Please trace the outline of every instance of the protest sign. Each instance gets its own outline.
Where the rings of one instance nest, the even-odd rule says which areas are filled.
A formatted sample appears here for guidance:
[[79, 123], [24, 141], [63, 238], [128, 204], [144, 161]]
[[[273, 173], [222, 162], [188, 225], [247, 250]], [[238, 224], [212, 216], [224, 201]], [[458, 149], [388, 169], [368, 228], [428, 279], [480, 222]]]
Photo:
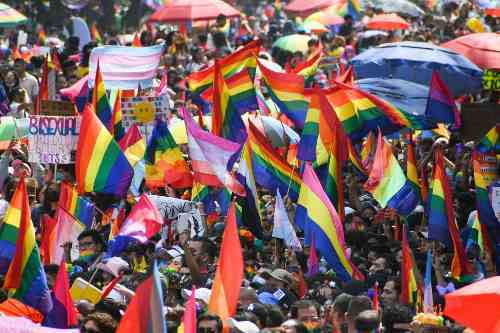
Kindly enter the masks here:
[[64, 101], [42, 100], [41, 105], [41, 114], [49, 116], [74, 116], [76, 113], [74, 104], [72, 102]]
[[485, 90], [489, 90], [500, 91], [500, 71], [490, 70], [492, 69], [487, 69], [484, 71], [483, 78], [483, 89]]
[[28, 142], [29, 162], [42, 163], [67, 164], [74, 163], [75, 159], [74, 152], [76, 149], [79, 132], [79, 117], [51, 116], [41, 116], [33, 115], [29, 117]]
[[168, 95], [163, 95], [158, 97], [150, 96], [139, 96], [128, 98], [122, 98], [121, 108], [122, 106], [122, 122], [126, 131], [134, 124], [138, 125], [142, 135], [146, 136], [151, 133], [154, 126], [153, 122], [156, 118], [167, 119], [170, 115]]

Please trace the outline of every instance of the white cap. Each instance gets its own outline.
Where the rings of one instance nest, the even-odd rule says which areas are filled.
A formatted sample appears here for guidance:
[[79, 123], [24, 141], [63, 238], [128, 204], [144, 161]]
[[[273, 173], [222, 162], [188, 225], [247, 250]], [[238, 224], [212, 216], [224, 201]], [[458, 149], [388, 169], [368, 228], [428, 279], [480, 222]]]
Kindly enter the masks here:
[[228, 321], [228, 325], [233, 328], [236, 328], [239, 332], [244, 333], [257, 333], [260, 331], [257, 325], [256, 326], [253, 322], [247, 321], [237, 321], [232, 318], [231, 317]]
[[[195, 290], [195, 299], [203, 301], [206, 305], [207, 303], [208, 305], [211, 294], [211, 290], [206, 288], [199, 288]], [[190, 297], [192, 292], [191, 290], [185, 289], [184, 288], [183, 293], [187, 296], [185, 297]]]
[[120, 271], [123, 270], [128, 270], [130, 266], [129, 265], [126, 261], [119, 257], [111, 257], [98, 264], [97, 267], [98, 268], [116, 277], [118, 276]]

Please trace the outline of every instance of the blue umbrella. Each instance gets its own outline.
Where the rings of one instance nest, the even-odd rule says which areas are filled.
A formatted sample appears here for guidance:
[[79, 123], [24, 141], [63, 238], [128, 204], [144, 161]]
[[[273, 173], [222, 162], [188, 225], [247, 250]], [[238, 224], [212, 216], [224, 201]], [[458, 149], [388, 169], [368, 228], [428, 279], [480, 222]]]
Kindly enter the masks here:
[[439, 47], [429, 43], [413, 42], [402, 42], [385, 44], [368, 49], [351, 60], [354, 67], [356, 78], [360, 79], [367, 78], [396, 78], [429, 86], [433, 70], [436, 70], [455, 96], [482, 91], [482, 70], [463, 56], [447, 49]]
[[428, 86], [423, 85], [408, 81], [397, 79], [367, 78], [367, 79], [356, 80], [356, 84], [362, 89], [387, 101], [403, 112], [410, 115], [414, 125], [417, 124], [420, 129], [433, 127], [433, 123], [425, 117], [426, 108], [429, 90]]

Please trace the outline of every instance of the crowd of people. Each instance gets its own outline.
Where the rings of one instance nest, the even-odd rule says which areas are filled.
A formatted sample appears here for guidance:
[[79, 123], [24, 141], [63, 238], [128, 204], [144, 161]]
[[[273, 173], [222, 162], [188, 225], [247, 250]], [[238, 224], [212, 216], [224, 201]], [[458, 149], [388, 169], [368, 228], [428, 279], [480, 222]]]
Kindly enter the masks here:
[[[125, 198], [112, 198], [95, 192], [85, 196], [97, 206], [92, 225], [78, 235], [76, 243], [64, 243], [64, 254], [70, 287], [79, 279], [105, 291], [111, 283], [119, 282], [107, 296], [96, 300], [82, 298], [74, 302], [78, 318], [76, 326], [81, 332], [115, 333], [138, 287], [158, 268], [163, 295], [164, 317], [168, 333], [187, 329], [183, 320], [188, 300], [193, 292], [196, 305], [196, 333], [220, 333], [226, 328], [239, 333], [275, 332], [297, 333], [316, 332], [474, 332], [444, 314], [446, 295], [461, 287], [498, 274], [500, 242], [499, 228], [485, 228], [490, 251], [486, 251], [474, 235], [477, 215], [473, 165], [473, 153], [478, 142], [465, 142], [459, 131], [436, 132], [425, 130], [418, 135], [414, 134], [418, 174], [430, 181], [434, 167], [433, 154], [438, 150], [444, 153], [446, 170], [453, 193], [453, 210], [472, 272], [464, 279], [456, 279], [451, 275], [455, 248], [429, 239], [427, 202], [422, 202], [407, 216], [398, 215], [393, 209], [382, 207], [364, 187], [366, 178], [348, 163], [341, 172], [344, 183], [344, 210], [341, 230], [349, 259], [364, 278], [344, 281], [325, 259], [311, 247], [302, 230], [294, 226], [302, 249], [290, 248], [284, 240], [272, 237], [275, 218], [276, 192], [257, 186], [262, 235], [255, 235], [250, 227], [256, 221], [239, 221], [239, 235], [244, 263], [244, 275], [235, 312], [228, 319], [208, 310], [231, 199], [223, 201], [224, 189], [211, 187], [213, 202], [196, 203], [197, 216], [201, 217], [202, 228], [193, 232], [191, 223], [183, 224], [176, 217], [165, 223], [163, 230], [143, 242], [131, 242], [121, 253], [110, 256], [110, 236], [118, 220], [124, 221], [138, 200], [131, 193]], [[178, 28], [152, 24], [138, 28], [136, 35], [143, 47], [164, 43], [165, 47], [154, 83], [155, 88], [166, 78], [166, 93], [171, 101], [169, 125], [183, 120], [181, 110], [186, 109], [196, 118], [207, 104], [191, 91], [186, 79], [190, 74], [203, 70], [257, 38], [262, 41], [259, 58], [277, 63], [284, 71], [300, 66], [321, 48], [322, 59], [314, 75], [307, 83], [311, 87], [327, 88], [335, 84], [333, 80], [349, 67], [352, 57], [368, 49], [386, 42], [415, 41], [439, 44], [470, 33], [500, 31], [500, 18], [485, 15], [474, 1], [446, 1], [418, 17], [407, 17], [410, 29], [367, 34], [366, 22], [381, 11], [367, 4], [358, 16], [347, 13], [342, 24], [312, 38], [307, 52], [293, 52], [271, 47], [279, 37], [294, 34], [310, 34], [300, 28], [301, 19], [287, 15], [282, 3], [238, 1], [235, 6], [247, 14], [237, 19], [229, 19], [223, 15], [201, 27]], [[57, 58], [60, 66], [56, 70], [54, 101], [68, 100], [61, 90], [72, 86], [88, 74], [91, 51], [101, 44], [130, 46], [133, 42], [131, 36], [117, 35], [101, 26], [101, 41], [95, 40], [80, 48], [78, 36], [49, 27], [43, 27], [46, 35], [42, 41], [35, 21], [16, 30], [4, 30], [0, 69], [0, 112], [3, 117], [26, 118], [35, 113], [46, 55], [26, 55], [38, 45], [50, 46], [52, 59]], [[26, 182], [32, 221], [39, 246], [43, 241], [47, 218], [55, 218], [63, 182], [76, 184], [75, 165], [46, 165], [29, 162], [27, 143], [24, 138], [13, 138], [3, 151], [0, 160], [0, 221], [8, 217], [19, 181]], [[431, 253], [432, 322], [418, 321], [417, 314], [422, 312], [423, 289], [410, 303], [401, 296], [408, 291], [402, 265], [405, 249], [402, 231], [406, 231], [418, 285], [424, 286], [424, 272], [429, 271], [427, 254]], [[195, 191], [191, 188], [148, 188], [143, 182], [139, 193], [191, 201]], [[408, 140], [403, 136], [392, 139], [394, 155], [403, 166], [406, 162]], [[11, 289], [0, 289], [0, 314], [18, 305]], [[54, 290], [60, 265], [49, 264], [42, 266], [49, 290]], [[13, 256], [9, 257], [0, 249], [0, 281], [2, 286]], [[497, 95], [485, 91], [465, 97], [470, 101], [498, 101]], [[271, 110], [270, 116], [283, 120], [293, 128], [293, 122], [282, 118], [265, 88], [263, 94]], [[44, 326], [58, 327], [51, 318], [25, 313], [26, 317]], [[293, 222], [298, 203], [285, 196], [286, 211]], [[19, 29], [28, 34], [27, 45], [17, 45]], [[185, 158], [190, 158], [186, 145], [181, 145]], [[156, 90], [147, 88], [140, 93], [146, 95]], [[316, 268], [310, 263], [319, 255]], [[497, 162], [496, 180], [500, 174]]]

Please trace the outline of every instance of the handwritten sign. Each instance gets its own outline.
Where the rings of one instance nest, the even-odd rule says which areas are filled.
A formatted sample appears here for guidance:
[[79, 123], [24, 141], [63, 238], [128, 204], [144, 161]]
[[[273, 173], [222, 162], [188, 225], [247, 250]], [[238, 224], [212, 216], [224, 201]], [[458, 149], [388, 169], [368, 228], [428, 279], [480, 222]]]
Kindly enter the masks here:
[[151, 133], [154, 126], [154, 120], [157, 118], [166, 119], [170, 116], [169, 99], [167, 95], [157, 96], [139, 96], [128, 98], [122, 98], [122, 122], [126, 131], [134, 124], [138, 124], [142, 135], [146, 137]]
[[483, 89], [486, 90], [500, 91], [500, 71], [490, 70], [492, 69], [488, 69], [484, 71], [483, 78]]
[[59, 164], [69, 164], [74, 163], [75, 159], [74, 153], [76, 149], [79, 132], [79, 125], [80, 121], [79, 117], [51, 116], [37, 116], [33, 115], [29, 117], [29, 125], [28, 132], [29, 162]]
[[66, 101], [58, 101], [46, 100], [42, 100], [41, 105], [41, 114], [49, 116], [74, 116], [76, 113], [74, 104], [70, 102]]

